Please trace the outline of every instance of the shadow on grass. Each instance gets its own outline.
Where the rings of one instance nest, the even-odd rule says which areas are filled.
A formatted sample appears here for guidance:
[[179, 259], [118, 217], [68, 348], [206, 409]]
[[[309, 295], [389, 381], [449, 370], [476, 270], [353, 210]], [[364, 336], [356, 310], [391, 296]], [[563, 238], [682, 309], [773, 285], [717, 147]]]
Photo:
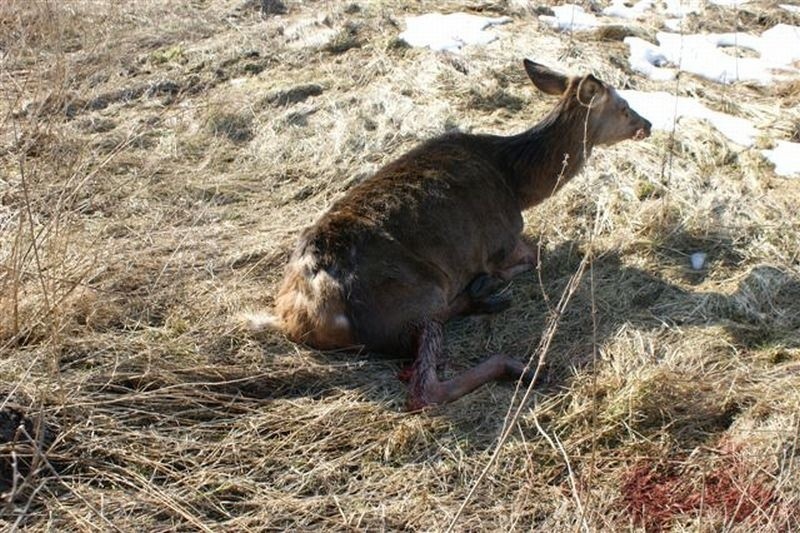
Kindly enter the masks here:
[[[659, 329], [668, 326], [725, 327], [735, 345], [748, 350], [771, 346], [800, 347], [800, 278], [776, 267], [765, 265], [754, 266], [739, 282], [735, 292], [692, 291], [639, 268], [625, 265], [617, 252], [608, 252], [593, 260], [594, 291], [592, 295], [589, 270], [584, 276], [570, 304], [562, 316], [550, 352], [540, 388], [560, 388], [576, 369], [591, 363], [593, 344], [601, 346], [625, 325], [641, 330]], [[446, 345], [451, 365], [460, 371], [478, 362], [491, 350], [485, 349], [487, 332], [493, 349], [516, 355], [528, 353], [538, 343], [549, 308], [555, 303], [581, 262], [583, 254], [576, 242], [566, 242], [542, 256], [541, 285], [536, 274], [525, 273], [512, 283], [514, 301], [510, 309], [493, 317], [467, 317], [448, 324]], [[386, 402], [387, 394], [405, 387], [397, 384], [397, 373], [411, 362], [368, 353], [353, 354], [309, 352], [314, 364], [310, 366], [221, 380], [229, 384], [215, 386], [244, 396], [265, 399], [309, 397], [318, 399], [343, 389], [358, 389], [367, 401]], [[656, 251], [667, 267], [679, 268], [686, 285], [697, 285], [708, 271], [695, 272], [688, 266], [688, 254], [695, 249], [709, 250], [709, 261], [726, 266], [735, 266], [741, 259], [730, 240], [713, 238], [701, 239], [675, 237]], [[269, 359], [273, 353], [290, 352], [291, 343], [273, 340], [265, 350]], [[596, 308], [596, 331], [592, 328], [592, 300]], [[400, 407], [405, 403], [402, 397], [391, 403]], [[384, 378], [393, 383], [377, 383]]]
[[[665, 326], [724, 327], [734, 345], [751, 350], [774, 346], [792, 348], [800, 346], [800, 278], [772, 266], [758, 265], [742, 277], [733, 293], [693, 290], [663, 279], [643, 269], [625, 265], [617, 252], [608, 252], [595, 258], [561, 319], [536, 390], [541, 394], [554, 394], [563, 389], [578, 371], [591, 370], [594, 345], [604, 346], [624, 327], [645, 331], [662, 330]], [[182, 426], [251, 412], [279, 400], [320, 400], [345, 397], [400, 414], [404, 411], [406, 390], [396, 374], [411, 362], [368, 353], [325, 353], [303, 350], [295, 356], [294, 345], [273, 335], [261, 344], [265, 359], [255, 370], [230, 364], [181, 369], [177, 364], [151, 372], [133, 368], [96, 381], [93, 396], [100, 403], [122, 401], [136, 416], [125, 423], [137, 426], [175, 423]], [[460, 372], [482, 360], [490, 351], [501, 351], [521, 357], [535, 348], [545, 327], [549, 307], [557, 300], [584, 256], [577, 243], [569, 241], [543, 254], [540, 285], [537, 274], [523, 274], [511, 286], [514, 301], [511, 308], [498, 316], [461, 318], [448, 324], [446, 345], [450, 360], [449, 374]], [[503, 403], [514, 387], [513, 382], [476, 397], [469, 395], [452, 406], [439, 407], [435, 413], [453, 421], [457, 432], [472, 436], [475, 447], [492, 446], [502, 422]], [[723, 408], [717, 425], [728, 426], [739, 411]], [[709, 258], [736, 256], [722, 241], [716, 241], [717, 250]], [[181, 413], [180, 420], [164, 418], [165, 408]], [[492, 408], [485, 405], [488, 395], [499, 397]], [[241, 342], [231, 344], [230, 351], [240, 350]], [[593, 303], [596, 311], [596, 331], [591, 311]], [[480, 442], [474, 440], [476, 431], [481, 433]]]

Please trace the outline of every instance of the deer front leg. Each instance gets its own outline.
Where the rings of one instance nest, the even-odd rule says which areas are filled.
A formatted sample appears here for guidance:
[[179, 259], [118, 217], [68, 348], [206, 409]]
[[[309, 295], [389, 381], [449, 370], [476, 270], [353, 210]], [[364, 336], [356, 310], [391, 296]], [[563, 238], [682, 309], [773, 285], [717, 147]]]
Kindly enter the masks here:
[[508, 255], [494, 274], [506, 281], [521, 273], [535, 268], [538, 263], [536, 251], [521, 239], [517, 240], [515, 247], [509, 256]]
[[446, 309], [434, 317], [437, 321], [444, 323], [455, 317], [476, 314], [493, 314], [506, 310], [511, 304], [511, 296], [502, 290], [507, 284], [505, 280], [495, 275], [483, 273], [476, 276], [461, 293], [459, 293]]

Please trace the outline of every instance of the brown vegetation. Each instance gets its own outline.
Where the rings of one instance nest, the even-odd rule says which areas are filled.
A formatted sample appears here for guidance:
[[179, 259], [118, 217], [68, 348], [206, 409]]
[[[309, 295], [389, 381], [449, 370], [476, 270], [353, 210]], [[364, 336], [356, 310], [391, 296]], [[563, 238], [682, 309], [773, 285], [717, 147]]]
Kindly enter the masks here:
[[[594, 153], [592, 165], [550, 200], [525, 214], [525, 238], [536, 245], [540, 268], [509, 285], [513, 308], [496, 316], [452, 321], [444, 331], [453, 372], [472, 366], [492, 350], [519, 355], [541, 369], [536, 390], [490, 385], [454, 403], [411, 416], [403, 413], [402, 361], [313, 351], [272, 333], [254, 340], [231, 319], [243, 311], [271, 307], [296, 236], [347, 190], [422, 141], [451, 130], [506, 135], [525, 130], [553, 104], [532, 91], [518, 63], [522, 56], [575, 73], [591, 71], [614, 86], [675, 91], [755, 122], [769, 139], [793, 139], [800, 121], [795, 87], [719, 86], [687, 75], [666, 85], [646, 80], [627, 70], [623, 43], [557, 34], [539, 24], [528, 4], [520, 2], [280, 2], [225, 0], [185, 2], [34, 2], [0, 1], [0, 417], [3, 526], [43, 530], [120, 530], [403, 529], [418, 530], [471, 529], [613, 530], [654, 527], [700, 530], [797, 530], [800, 495], [797, 442], [800, 425], [800, 303], [798, 183], [776, 177], [757, 150], [736, 148], [703, 122], [684, 125], [675, 137], [664, 133]], [[405, 15], [435, 10], [497, 13], [513, 17], [495, 42], [454, 56], [403, 46], [397, 39]], [[774, 16], [797, 25], [800, 20], [760, 1], [735, 9], [715, 8], [694, 21], [700, 29], [763, 29]], [[667, 516], [641, 502], [641, 493], [653, 490], [675, 505]], [[687, 257], [697, 249], [709, 253], [705, 269], [692, 271]], [[631, 471], [650, 480], [631, 486]]]

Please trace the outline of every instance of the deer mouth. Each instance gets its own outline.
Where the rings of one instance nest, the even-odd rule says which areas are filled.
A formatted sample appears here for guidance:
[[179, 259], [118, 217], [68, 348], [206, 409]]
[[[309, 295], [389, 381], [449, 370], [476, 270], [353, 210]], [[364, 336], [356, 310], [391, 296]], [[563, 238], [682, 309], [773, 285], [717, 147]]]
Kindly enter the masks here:
[[638, 129], [637, 129], [633, 137], [633, 139], [638, 141], [646, 138], [650, 136], [650, 129], [648, 128], [640, 128]]

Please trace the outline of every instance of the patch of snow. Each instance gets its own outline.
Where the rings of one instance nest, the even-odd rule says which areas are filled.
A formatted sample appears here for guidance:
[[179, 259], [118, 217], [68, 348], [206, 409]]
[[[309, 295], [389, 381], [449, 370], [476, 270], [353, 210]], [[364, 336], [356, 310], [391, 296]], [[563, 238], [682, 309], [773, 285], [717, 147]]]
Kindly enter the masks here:
[[690, 255], [690, 260], [692, 268], [697, 271], [702, 270], [705, 265], [707, 254], [704, 252], [695, 252]]
[[596, 16], [591, 13], [588, 13], [580, 6], [572, 4], [563, 4], [565, 5], [551, 7], [555, 16], [541, 15], [538, 18], [553, 28], [565, 31], [585, 31], [593, 29], [599, 26], [599, 22]]
[[405, 18], [406, 28], [398, 37], [413, 47], [427, 47], [436, 51], [447, 51], [456, 52], [466, 45], [474, 44], [485, 45], [495, 40], [497, 36], [485, 30], [489, 27], [512, 22], [510, 17], [485, 17], [464, 13], [442, 14], [438, 12]]
[[613, 0], [612, 5], [604, 9], [603, 14], [607, 16], [632, 20], [643, 18], [646, 14], [653, 6], [653, 0], [641, 0], [630, 7], [625, 5], [626, 0]]
[[[657, 33], [658, 46], [631, 37], [624, 39], [630, 48], [629, 60], [633, 69], [653, 79], [661, 80], [674, 78], [673, 71], [664, 72], [662, 68], [667, 62], [677, 65], [679, 69], [719, 83], [733, 83], [739, 81], [747, 81], [766, 85], [774, 79], [776, 71], [796, 71], [791, 64], [800, 58], [800, 27], [783, 24], [779, 24], [763, 33], [760, 37], [741, 33], [705, 34], [683, 34], [664, 32]], [[721, 47], [733, 47], [750, 48], [759, 54], [758, 58], [748, 57], [738, 58], [724, 52]]]
[[[654, 10], [655, 6], [654, 0], [640, 0], [629, 7], [629, 0], [612, 0], [612, 4], [603, 10], [603, 14], [610, 17], [621, 18], [629, 20], [643, 19], [648, 12]], [[705, 0], [664, 0], [663, 5], [659, 3], [659, 12], [663, 12], [669, 17], [674, 17], [666, 21], [664, 25], [671, 29], [681, 20], [690, 14], [701, 12]], [[677, 26], [673, 31], [678, 31]]]
[[713, 4], [720, 6], [729, 7], [733, 7], [737, 6], [742, 5], [749, 2], [751, 0], [708, 0]]
[[701, 12], [703, 7], [703, 0], [665, 0], [666, 8], [665, 12], [668, 16], [678, 18], [683, 18], [690, 14], [696, 14]]
[[627, 37], [623, 40], [630, 47], [629, 62], [633, 70], [642, 74], [653, 80], [666, 81], [674, 79], [676, 75], [675, 69], [661, 68], [668, 63], [668, 60], [659, 47], [647, 41], [637, 37]]
[[775, 174], [782, 176], [789, 176], [800, 177], [800, 143], [796, 143], [785, 141], [777, 141], [775, 149], [769, 150], [762, 150], [761, 153], [770, 161], [775, 165]]
[[665, 19], [663, 22], [665, 27], [671, 31], [676, 32], [680, 32], [683, 24], [684, 18], [672, 18], [670, 19]]
[[631, 90], [620, 90], [619, 93], [635, 111], [652, 123], [652, 128], [656, 130], [670, 131], [677, 126], [676, 121], [684, 117], [698, 119], [707, 121], [728, 139], [737, 144], [748, 147], [752, 145], [757, 133], [755, 126], [748, 120], [711, 110], [692, 98], [676, 96], [666, 92], [647, 92]]
[[762, 33], [761, 39], [758, 50], [762, 58], [768, 57], [773, 61], [780, 65], [789, 65], [795, 61], [800, 60], [800, 27], [784, 24], [779, 24]]
[[793, 13], [800, 14], [800, 6], [785, 4], [779, 4], [779, 7], [789, 12]]
[[[698, 34], [682, 35], [673, 33], [659, 32], [657, 36], [662, 53], [682, 70], [716, 82], [725, 84], [740, 81], [753, 81], [763, 84], [768, 83], [772, 77], [768, 67], [760, 58], [737, 58], [722, 51], [719, 47], [724, 46], [738, 39], [727, 34]], [[745, 42], [746, 35], [738, 34], [740, 46]]]
[[[737, 47], [746, 48], [754, 51], [759, 52], [762, 46], [762, 38], [748, 34], [738, 33], [724, 33], [722, 34], [709, 34], [703, 36], [712, 44], [719, 47]], [[765, 36], [768, 32], [764, 32]]]

